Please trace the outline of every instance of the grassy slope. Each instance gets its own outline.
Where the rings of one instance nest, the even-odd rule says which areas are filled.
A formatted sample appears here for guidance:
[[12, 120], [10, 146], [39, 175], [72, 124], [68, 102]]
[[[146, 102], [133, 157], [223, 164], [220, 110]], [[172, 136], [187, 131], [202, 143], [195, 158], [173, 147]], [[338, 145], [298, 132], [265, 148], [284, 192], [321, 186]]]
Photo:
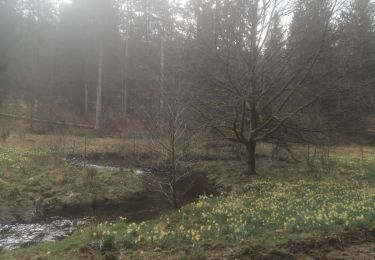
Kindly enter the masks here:
[[10, 252], [0, 253], [0, 259], [25, 259], [38, 256], [42, 259], [78, 259], [90, 256], [94, 259], [101, 259], [104, 254], [113, 254], [124, 259], [181, 259], [196, 256], [217, 256], [224, 255], [230, 246], [234, 248], [243, 243], [260, 243], [271, 246], [291, 239], [336, 233], [347, 229], [370, 228], [375, 226], [374, 206], [375, 198], [374, 183], [375, 162], [367, 155], [363, 161], [359, 159], [357, 151], [345, 148], [332, 153], [329, 164], [324, 170], [298, 165], [275, 164], [271, 168], [269, 160], [260, 160], [259, 167], [260, 177], [250, 179], [242, 175], [243, 164], [233, 161], [222, 162], [215, 161], [189, 163], [189, 167], [208, 176], [224, 190], [223, 195], [214, 198], [203, 197], [197, 202], [183, 207], [180, 211], [167, 214], [159, 219], [138, 224], [127, 223], [121, 220], [113, 224], [107, 223], [89, 227], [60, 242], [48, 243]]
[[[117, 202], [132, 198], [142, 191], [142, 186], [130, 172], [116, 173], [110, 173], [103, 171], [86, 170], [81, 167], [74, 166], [62, 161], [65, 151], [54, 149], [54, 147], [65, 147], [60, 145], [61, 137], [31, 135], [23, 138], [13, 136], [8, 140], [0, 144], [0, 207], [1, 211], [0, 219], [9, 219], [20, 214], [32, 216], [41, 213], [37, 210], [45, 210], [58, 213], [63, 207], [70, 208], [90, 205], [93, 200], [98, 201]], [[97, 139], [90, 147], [96, 151], [106, 150], [112, 141]], [[81, 148], [77, 144], [76, 151]]]

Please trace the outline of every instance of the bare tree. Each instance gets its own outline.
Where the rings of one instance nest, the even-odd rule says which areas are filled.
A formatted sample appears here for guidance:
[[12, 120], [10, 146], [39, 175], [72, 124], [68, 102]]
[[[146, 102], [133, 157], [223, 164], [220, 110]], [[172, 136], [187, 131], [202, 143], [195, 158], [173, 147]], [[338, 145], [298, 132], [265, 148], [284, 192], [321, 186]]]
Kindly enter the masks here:
[[95, 123], [95, 129], [97, 130], [101, 128], [102, 106], [103, 83], [104, 61], [105, 52], [108, 48], [106, 37], [109, 37], [114, 30], [113, 25], [113, 21], [110, 20], [114, 17], [113, 8], [113, 1], [103, 1], [95, 0], [93, 3], [94, 12], [93, 10], [93, 18], [97, 27], [97, 33], [96, 37], [97, 43], [97, 81], [96, 100]]
[[129, 28], [126, 33], [126, 36], [124, 44], [124, 56], [122, 74], [122, 110], [121, 108], [122, 116], [122, 129], [124, 133], [127, 131], [128, 112], [127, 108], [128, 104], [128, 69], [129, 49]]
[[[194, 136], [192, 132], [188, 130], [190, 107], [193, 96], [189, 84], [179, 79], [176, 75], [165, 78], [165, 87], [161, 97], [163, 104], [163, 110], [156, 114], [146, 113], [146, 117], [145, 124], [151, 137], [151, 146], [154, 151], [161, 156], [162, 163], [156, 174], [150, 174], [145, 176], [144, 180], [149, 187], [162, 194], [174, 208], [178, 208], [180, 199], [178, 193], [182, 194], [184, 191], [178, 189], [178, 183], [189, 175], [189, 172], [181, 170], [180, 161], [186, 153], [187, 147]], [[187, 185], [184, 190], [188, 189]]]
[[[295, 57], [294, 51], [284, 39], [272, 49], [266, 49], [267, 43], [272, 38], [272, 33], [276, 31], [274, 27], [276, 18], [282, 20], [290, 16], [293, 7], [290, 2], [278, 0], [255, 0], [222, 9], [224, 14], [229, 13], [223, 19], [219, 45], [210, 54], [216, 61], [218, 69], [209, 75], [210, 88], [206, 91], [205, 102], [199, 111], [205, 120], [225, 139], [245, 146], [247, 154], [248, 175], [256, 175], [255, 160], [255, 154], [257, 143], [266, 140], [271, 137], [292, 119], [319, 98], [319, 93], [313, 93], [308, 96], [304, 95], [305, 86], [320, 54], [330, 22], [331, 15], [335, 4], [331, 3], [324, 6], [327, 11], [316, 14], [319, 19], [319, 44], [303, 60], [297, 69], [290, 65]], [[241, 13], [240, 18], [229, 15], [235, 11]]]
[[165, 45], [164, 47], [165, 43], [164, 35], [162, 35], [160, 41], [160, 108], [160, 112], [163, 111], [164, 107], [164, 97], [163, 97], [165, 90], [164, 91], [165, 85]]
[[102, 107], [102, 96], [103, 72], [103, 49], [102, 44], [99, 44], [98, 57], [98, 63], [97, 83], [96, 102], [95, 122], [95, 128], [97, 131], [100, 127], [100, 122]]

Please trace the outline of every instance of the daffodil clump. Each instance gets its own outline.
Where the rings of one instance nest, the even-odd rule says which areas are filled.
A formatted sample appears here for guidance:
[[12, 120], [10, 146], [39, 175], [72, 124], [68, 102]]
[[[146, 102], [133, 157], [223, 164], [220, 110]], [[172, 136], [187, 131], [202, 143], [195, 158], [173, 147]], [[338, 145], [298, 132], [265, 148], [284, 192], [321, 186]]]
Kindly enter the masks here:
[[21, 150], [15, 149], [7, 149], [5, 150], [0, 150], [0, 164], [1, 166], [15, 169], [18, 169], [22, 168], [25, 164], [29, 162], [34, 158], [38, 156], [42, 156], [47, 154], [47, 152], [45, 151], [40, 150], [36, 149], [28, 150], [19, 149]]
[[375, 158], [366, 154], [362, 159], [358, 154], [354, 155], [349, 154], [344, 156], [332, 155], [330, 161], [331, 161], [332, 167], [335, 171], [342, 173], [349, 173], [353, 174], [357, 176], [359, 175], [362, 176], [366, 175], [367, 171], [373, 169], [374, 169], [375, 163]]
[[178, 213], [170, 218], [166, 216], [157, 222], [143, 222], [139, 224], [134, 223], [128, 224], [123, 221], [117, 225], [121, 227], [117, 240], [127, 248], [149, 245], [163, 248], [181, 243], [197, 246], [213, 241], [236, 242], [243, 240], [250, 240], [254, 238], [265, 237], [270, 234], [285, 234], [339, 231], [347, 228], [370, 227], [375, 225], [375, 189], [367, 184], [350, 182], [338, 183], [331, 181], [322, 182], [304, 181], [296, 181], [291, 183], [283, 182], [275, 182], [271, 180], [259, 180], [247, 185], [241, 194], [232, 194], [228, 196], [211, 197], [203, 196], [196, 202], [183, 207]]

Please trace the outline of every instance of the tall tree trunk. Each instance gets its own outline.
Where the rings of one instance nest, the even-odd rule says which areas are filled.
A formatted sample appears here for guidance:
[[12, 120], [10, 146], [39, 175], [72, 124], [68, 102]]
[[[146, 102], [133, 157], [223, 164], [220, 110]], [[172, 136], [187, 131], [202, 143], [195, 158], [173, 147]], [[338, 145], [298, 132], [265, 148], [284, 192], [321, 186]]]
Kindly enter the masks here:
[[84, 115], [87, 121], [88, 111], [88, 84], [86, 79], [85, 78], [84, 87]]
[[95, 127], [96, 130], [100, 129], [100, 124], [102, 108], [102, 86], [103, 62], [103, 50], [102, 46], [99, 47], [98, 60], [98, 67], [97, 84], [96, 103], [95, 125]]
[[125, 81], [125, 79], [123, 83], [122, 94], [122, 124], [123, 132], [125, 133], [127, 129], [127, 95], [128, 91], [127, 89], [127, 85]]
[[246, 144], [247, 154], [247, 163], [248, 169], [247, 174], [250, 175], [257, 175], [256, 170], [256, 145], [257, 145], [256, 141], [250, 141], [250, 142]]
[[34, 23], [35, 28], [33, 29], [35, 30], [32, 37], [32, 54], [31, 52], [32, 58], [31, 77], [32, 81], [31, 86], [32, 86], [31, 90], [30, 101], [30, 132], [33, 132], [33, 127], [34, 109], [36, 101], [36, 90], [38, 86], [39, 74], [38, 76], [39, 70], [39, 40], [38, 36], [39, 28], [39, 22], [41, 15], [41, 4], [40, 0], [37, 0], [34, 2], [35, 6], [34, 5], [35, 10], [37, 19]]
[[145, 26], [146, 32], [146, 41], [148, 46], [149, 46], [150, 38], [150, 23], [149, 6], [149, 0], [147, 0], [143, 3], [145, 3], [144, 10], [145, 22], [146, 22]]
[[164, 36], [161, 36], [161, 40], [160, 61], [160, 105], [159, 110], [160, 108], [160, 114], [162, 113], [164, 105], [164, 101], [165, 75], [165, 45], [164, 47], [165, 41]]
[[33, 119], [34, 111], [34, 95], [32, 95], [32, 97], [30, 101], [30, 124], [29, 126], [31, 134], [33, 131], [33, 125], [34, 117]]
[[177, 172], [176, 153], [176, 149], [175, 134], [175, 130], [174, 126], [172, 126], [173, 132], [172, 130], [171, 143], [171, 157], [172, 175], [172, 196], [174, 210], [178, 208], [177, 193]]
[[[258, 128], [259, 120], [259, 114], [257, 110], [256, 100], [255, 98], [256, 94], [257, 78], [256, 72], [257, 68], [258, 56], [257, 29], [259, 16], [258, 13], [259, 4], [259, 0], [255, 0], [253, 3], [253, 7], [251, 21], [252, 25], [251, 26], [250, 49], [250, 61], [252, 65], [251, 68], [251, 81], [248, 99], [250, 103], [250, 129], [254, 130]], [[250, 133], [249, 141], [246, 145], [248, 158], [248, 175], [256, 175], [256, 147], [257, 144], [252, 135], [254, 133]], [[245, 105], [246, 108], [246, 102]]]
[[122, 120], [123, 133], [124, 135], [127, 130], [127, 123], [128, 119], [127, 110], [128, 90], [127, 80], [128, 76], [128, 67], [129, 47], [129, 29], [130, 25], [128, 23], [128, 27], [126, 35], [124, 50], [124, 57], [122, 75], [122, 85], [123, 83], [122, 90]]
[[88, 61], [86, 60], [85, 59], [83, 67], [84, 73], [84, 94], [84, 104], [83, 102], [84, 116], [86, 121], [88, 120], [89, 104], [89, 89], [88, 91], [89, 83], [89, 74]]

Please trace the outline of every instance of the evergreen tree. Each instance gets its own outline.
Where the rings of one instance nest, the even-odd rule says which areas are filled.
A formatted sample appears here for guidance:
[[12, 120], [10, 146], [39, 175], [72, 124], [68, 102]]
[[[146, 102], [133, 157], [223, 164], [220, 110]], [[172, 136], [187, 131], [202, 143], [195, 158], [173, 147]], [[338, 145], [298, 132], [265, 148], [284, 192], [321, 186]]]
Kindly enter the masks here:
[[[273, 81], [276, 76], [281, 65], [285, 60], [285, 49], [286, 45], [284, 31], [283, 26], [282, 28], [280, 17], [277, 12], [271, 20], [270, 29], [265, 43], [264, 54], [265, 64], [268, 65], [264, 67], [264, 78], [271, 82]], [[270, 84], [269, 82], [265, 84]]]
[[348, 65], [347, 69], [351, 76], [354, 78], [362, 80], [370, 79], [375, 77], [375, 26], [374, 22], [375, 14], [375, 3], [368, 0], [354, 0], [346, 10], [341, 13], [339, 29], [339, 47], [341, 50], [343, 64]]
[[326, 18], [331, 16], [330, 0], [298, 0], [294, 9], [293, 18], [289, 27], [288, 44], [288, 49], [293, 51], [293, 53], [289, 53], [293, 58], [293, 62], [296, 67], [303, 67], [305, 62], [310, 60], [308, 59], [312, 57], [318, 52], [323, 53], [328, 46], [327, 42], [323, 42], [322, 39], [327, 40], [327, 36], [332, 32], [332, 28], [330, 28], [330, 24], [326, 24]]
[[265, 57], [271, 58], [271, 56], [276, 56], [281, 55], [279, 54], [283, 52], [283, 48], [285, 47], [284, 35], [284, 31], [282, 26], [281, 23], [280, 17], [278, 13], [276, 13], [273, 18], [271, 22], [270, 30], [267, 41], [266, 40], [265, 47]]
[[368, 117], [372, 116], [374, 107], [373, 103], [375, 92], [373, 85], [375, 77], [375, 3], [369, 0], [355, 0], [340, 14], [337, 37], [337, 66], [340, 70], [341, 78], [339, 87], [337, 88], [336, 111], [338, 124], [348, 136], [352, 137], [359, 141], [359, 137], [364, 135], [368, 126]]
[[9, 0], [0, 1], [0, 105], [5, 96], [6, 91], [9, 87], [9, 79], [6, 75], [6, 70], [8, 66], [11, 52], [14, 50], [14, 45], [16, 41], [16, 33], [18, 29], [18, 17], [16, 11], [16, 7], [17, 1]]

